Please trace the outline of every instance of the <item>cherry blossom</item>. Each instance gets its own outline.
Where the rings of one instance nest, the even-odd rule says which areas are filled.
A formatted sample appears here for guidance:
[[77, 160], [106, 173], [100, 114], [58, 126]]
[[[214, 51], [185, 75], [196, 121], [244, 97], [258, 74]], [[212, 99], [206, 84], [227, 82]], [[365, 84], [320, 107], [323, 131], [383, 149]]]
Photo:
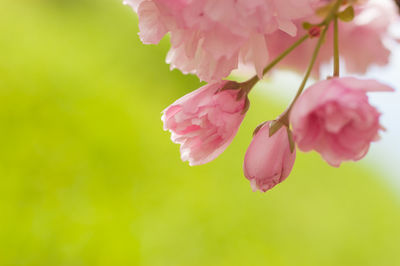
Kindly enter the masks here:
[[[162, 121], [164, 122], [164, 130], [170, 130], [172, 141], [181, 145], [181, 157], [183, 161], [189, 161], [190, 165], [196, 165], [208, 163], [216, 158], [226, 149], [233, 139], [245, 115], [248, 104], [246, 95], [238, 95], [242, 91], [236, 88], [232, 89], [223, 89], [232, 84], [226, 80], [206, 85], [179, 99], [163, 111]], [[234, 87], [239, 85], [237, 83], [233, 83]]]
[[351, 160], [355, 161], [359, 160], [365, 156], [369, 149], [370, 143], [379, 139], [379, 132], [382, 127], [380, 124], [380, 114], [377, 109], [370, 104], [366, 92], [392, 91], [393, 89], [374, 80], [363, 80], [355, 78], [347, 77], [345, 78], [335, 78], [318, 82], [309, 88], [298, 100], [294, 106], [291, 113], [291, 122], [293, 129], [294, 138], [300, 150], [307, 152], [312, 150], [316, 150], [331, 165], [336, 167], [340, 166], [341, 162]]
[[278, 31], [291, 36], [296, 36], [298, 27], [293, 21], [306, 18], [314, 14], [315, 9], [321, 0], [198, 0], [194, 1], [184, 0], [126, 0], [125, 3], [131, 6], [138, 14], [139, 18], [140, 38], [144, 44], [157, 44], [165, 34], [169, 32], [171, 36], [171, 48], [167, 57], [167, 62], [171, 64], [171, 68], [178, 68], [184, 73], [195, 73], [201, 80], [210, 81], [216, 81], [229, 75], [231, 71], [237, 68], [240, 60], [254, 67], [261, 78], [263, 69], [267, 64], [269, 58], [267, 44], [269, 34]]

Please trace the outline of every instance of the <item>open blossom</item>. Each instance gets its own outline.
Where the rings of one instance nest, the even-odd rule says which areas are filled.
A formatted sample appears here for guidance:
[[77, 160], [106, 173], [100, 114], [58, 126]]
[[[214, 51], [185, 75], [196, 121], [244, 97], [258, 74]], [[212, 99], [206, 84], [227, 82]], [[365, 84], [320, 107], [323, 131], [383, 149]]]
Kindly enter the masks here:
[[315, 150], [331, 165], [337, 167], [344, 161], [352, 160], [356, 161], [364, 157], [368, 151], [371, 142], [377, 140], [379, 136], [379, 130], [382, 128], [379, 121], [380, 113], [369, 103], [368, 99], [367, 92], [380, 91], [391, 91], [393, 89], [374, 80], [362, 80], [355, 78], [347, 77], [345, 78], [335, 78], [318, 82], [309, 88], [297, 101], [292, 110], [290, 119], [292, 124], [294, 137], [299, 149], [305, 152]]
[[270, 122], [267, 122], [257, 131], [246, 153], [244, 163], [244, 174], [249, 181], [254, 191], [260, 190], [260, 191], [265, 192], [285, 180], [289, 176], [294, 164], [296, 156], [296, 151], [291, 152], [287, 130], [285, 126], [281, 127], [274, 135], [269, 136]]
[[296, 36], [297, 30], [294, 20], [306, 18], [314, 14], [316, 6], [323, 0], [198, 0], [191, 1], [186, 0], [125, 0], [125, 3], [131, 5], [138, 14], [141, 41], [146, 44], [157, 44], [165, 34], [169, 32], [171, 36], [171, 48], [167, 57], [167, 62], [171, 64], [171, 68], [178, 68], [184, 73], [195, 73], [201, 80], [210, 81], [219, 80], [229, 75], [232, 70], [237, 68], [239, 61], [252, 65], [261, 77], [264, 66], [268, 63], [268, 56], [267, 43], [268, 35], [278, 30], [292, 36]]
[[248, 107], [247, 95], [238, 95], [241, 91], [239, 88], [235, 89], [225, 89], [228, 85], [233, 84], [238, 85], [238, 83], [227, 81], [222, 81], [206, 85], [179, 99], [163, 111], [163, 115], [162, 120], [164, 124], [164, 130], [170, 130], [172, 141], [181, 145], [181, 157], [183, 161], [189, 161], [190, 165], [196, 165], [208, 163], [220, 155], [232, 141], [244, 117]]
[[[339, 41], [340, 55], [348, 72], [364, 74], [372, 64], [382, 66], [389, 63], [390, 49], [386, 46], [386, 42], [396, 38], [389, 31], [390, 26], [400, 21], [394, 1], [390, 0], [369, 0], [363, 5], [355, 6], [356, 16], [354, 20], [350, 22], [339, 22]], [[314, 38], [301, 45], [291, 54], [280, 63], [280, 67], [292, 69], [300, 73], [304, 72], [308, 65], [316, 44], [318, 38]], [[303, 29], [300, 29], [297, 36], [293, 37], [288, 35], [277, 32], [269, 36], [268, 41], [268, 49], [272, 59], [281, 53], [297, 39], [307, 32]], [[327, 33], [327, 38], [319, 53], [313, 75], [318, 76], [321, 65], [329, 63], [332, 59], [333, 43], [333, 27], [331, 26]], [[316, 16], [308, 21], [316, 23], [322, 19]], [[301, 25], [304, 20], [298, 20], [297, 25]]]

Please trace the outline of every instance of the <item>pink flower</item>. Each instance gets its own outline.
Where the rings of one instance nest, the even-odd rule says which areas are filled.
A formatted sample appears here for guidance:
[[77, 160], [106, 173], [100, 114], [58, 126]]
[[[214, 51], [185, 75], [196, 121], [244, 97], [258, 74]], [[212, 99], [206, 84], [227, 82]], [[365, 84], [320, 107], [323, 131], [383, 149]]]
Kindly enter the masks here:
[[[356, 6], [356, 18], [351, 22], [347, 23], [343, 22], [339, 22], [339, 41], [340, 55], [348, 72], [364, 74], [370, 66], [375, 65], [383, 66], [389, 63], [390, 49], [384, 44], [389, 40], [395, 40], [395, 37], [388, 32], [391, 25], [399, 21], [398, 12], [393, 0], [370, 0], [365, 5]], [[316, 44], [319, 38], [315, 38], [306, 42], [300, 46], [291, 54], [281, 62], [280, 67], [292, 69], [300, 73], [304, 72], [308, 65]], [[275, 58], [301, 36], [307, 33], [304, 29], [300, 29], [297, 36], [293, 37], [278, 31], [270, 35], [268, 39], [268, 50], [271, 58]], [[319, 53], [313, 74], [317, 77], [321, 66], [330, 62], [333, 57], [333, 25], [328, 31], [326, 40]], [[309, 18], [309, 22], [316, 23], [322, 19], [316, 16], [313, 18]], [[296, 24], [299, 28], [304, 20], [297, 20]]]
[[210, 81], [217, 81], [229, 75], [232, 70], [237, 68], [239, 61], [252, 65], [260, 76], [268, 61], [267, 39], [269, 34], [279, 30], [292, 36], [296, 36], [297, 30], [294, 20], [306, 18], [314, 13], [316, 5], [320, 0], [192, 0], [124, 0], [138, 13], [139, 19], [140, 37], [144, 44], [157, 44], [168, 31], [171, 36], [171, 48], [167, 57], [167, 62], [171, 64], [171, 68], [178, 68], [184, 73], [195, 73], [201, 80]]
[[288, 134], [286, 127], [284, 126], [278, 130], [275, 134], [270, 137], [269, 134], [270, 122], [268, 122], [262, 126], [255, 135], [246, 153], [244, 163], [244, 173], [246, 177], [250, 182], [254, 192], [258, 190], [265, 192], [285, 180], [289, 175], [294, 165], [296, 154], [295, 150], [291, 153]]
[[341, 162], [350, 160], [357, 161], [364, 157], [368, 151], [371, 142], [378, 139], [381, 126], [379, 120], [380, 114], [369, 102], [366, 93], [374, 91], [392, 91], [393, 89], [374, 80], [362, 80], [355, 78], [348, 77], [346, 78], [335, 78], [319, 82], [310, 87], [298, 100], [292, 109], [290, 119], [293, 129], [294, 138], [300, 150], [307, 152], [312, 150], [316, 150], [331, 165], [336, 167], [340, 166]]
[[[249, 105], [246, 94], [242, 95], [238, 95], [241, 91], [238, 83], [227, 81], [222, 81], [206, 85], [179, 99], [163, 111], [162, 120], [164, 124], [164, 130], [170, 130], [172, 141], [181, 145], [181, 157], [183, 161], [189, 161], [190, 165], [198, 165], [207, 163], [213, 160], [221, 154], [232, 141], [244, 117]], [[227, 86], [233, 87], [235, 89], [227, 89]]]

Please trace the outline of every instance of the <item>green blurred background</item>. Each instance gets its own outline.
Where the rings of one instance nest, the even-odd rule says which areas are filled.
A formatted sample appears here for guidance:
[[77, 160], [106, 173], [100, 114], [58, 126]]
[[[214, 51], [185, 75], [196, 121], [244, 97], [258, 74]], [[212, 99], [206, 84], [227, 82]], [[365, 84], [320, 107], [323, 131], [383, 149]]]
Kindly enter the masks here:
[[200, 86], [197, 78], [169, 70], [164, 60], [168, 47], [168, 39], [158, 46], [143, 46], [138, 39], [136, 15], [118, 0], [1, 0], [0, 9], [0, 265], [76, 266], [103, 265], [173, 266], [236, 265], [352, 265], [391, 266], [400, 265], [400, 203], [396, 192], [373, 165], [348, 163], [339, 169], [331, 168], [315, 154], [299, 154], [293, 173], [287, 181], [265, 194], [253, 193], [242, 173], [242, 161], [254, 127], [264, 120], [274, 118], [285, 107], [285, 103], [269, 102], [259, 87], [252, 96], [252, 107], [236, 139], [224, 154], [208, 165], [192, 168], [180, 161], [178, 146], [170, 142], [169, 133], [163, 132], [159, 113], [177, 98]]

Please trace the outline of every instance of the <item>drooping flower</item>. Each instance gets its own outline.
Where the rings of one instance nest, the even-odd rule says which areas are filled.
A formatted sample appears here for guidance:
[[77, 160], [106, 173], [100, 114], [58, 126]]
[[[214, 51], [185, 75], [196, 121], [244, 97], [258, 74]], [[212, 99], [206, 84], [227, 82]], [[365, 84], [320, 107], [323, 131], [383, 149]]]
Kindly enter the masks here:
[[171, 48], [167, 57], [167, 62], [171, 64], [171, 68], [178, 68], [184, 73], [194, 73], [201, 79], [209, 82], [219, 80], [229, 75], [231, 71], [237, 68], [239, 61], [252, 65], [261, 77], [264, 66], [268, 63], [268, 56], [267, 43], [268, 35], [276, 31], [281, 31], [292, 36], [296, 36], [297, 28], [293, 20], [306, 18], [314, 14], [315, 8], [321, 0], [197, 0], [193, 1], [185, 0], [124, 0], [138, 13], [139, 19], [140, 37], [144, 44], [156, 44], [168, 31], [171, 36]]
[[380, 91], [392, 91], [393, 89], [374, 80], [362, 80], [350, 77], [344, 78], [334, 78], [327, 80], [318, 82], [309, 88], [300, 97], [292, 109], [290, 119], [293, 129], [294, 138], [300, 150], [307, 152], [313, 150], [319, 152], [324, 159], [331, 165], [337, 167], [344, 161], [354, 160], [355, 161], [359, 160], [366, 155], [370, 147], [370, 143], [378, 139], [381, 127], [380, 122], [380, 114], [375, 107], [371, 106], [368, 100], [367, 92]]
[[270, 122], [267, 122], [258, 129], [246, 153], [244, 163], [244, 174], [249, 181], [254, 191], [260, 190], [260, 191], [265, 192], [285, 180], [289, 176], [294, 164], [296, 156], [296, 150], [291, 151], [287, 128], [284, 126], [279, 129], [276, 133], [269, 137], [270, 127]]
[[[388, 64], [391, 53], [385, 42], [397, 39], [389, 31], [390, 26], [400, 21], [394, 2], [391, 0], [371, 0], [361, 5], [355, 6], [356, 16], [354, 20], [350, 22], [339, 22], [339, 39], [340, 55], [348, 72], [362, 74], [366, 72], [370, 66], [375, 65], [382, 66]], [[315, 38], [301, 45], [291, 54], [282, 61], [278, 67], [292, 69], [302, 74], [307, 67], [318, 38]], [[275, 58], [294, 42], [298, 38], [307, 32], [299, 27], [304, 21], [299, 19], [296, 23], [300, 29], [299, 30], [297, 36], [293, 37], [278, 31], [270, 35], [268, 39], [268, 49], [271, 58]], [[317, 77], [322, 65], [331, 62], [333, 55], [333, 27], [331, 26], [327, 34], [326, 40], [319, 53], [313, 73]], [[314, 16], [313, 18], [309, 18], [309, 22], [318, 23], [321, 18]]]
[[181, 157], [183, 161], [189, 161], [190, 165], [198, 165], [207, 163], [213, 160], [221, 154], [228, 146], [235, 136], [248, 108], [249, 104], [246, 93], [241, 90], [239, 83], [228, 81], [222, 81], [206, 85], [186, 95], [179, 99], [163, 111], [162, 120], [164, 124], [164, 130], [170, 130], [172, 141], [180, 145]]

